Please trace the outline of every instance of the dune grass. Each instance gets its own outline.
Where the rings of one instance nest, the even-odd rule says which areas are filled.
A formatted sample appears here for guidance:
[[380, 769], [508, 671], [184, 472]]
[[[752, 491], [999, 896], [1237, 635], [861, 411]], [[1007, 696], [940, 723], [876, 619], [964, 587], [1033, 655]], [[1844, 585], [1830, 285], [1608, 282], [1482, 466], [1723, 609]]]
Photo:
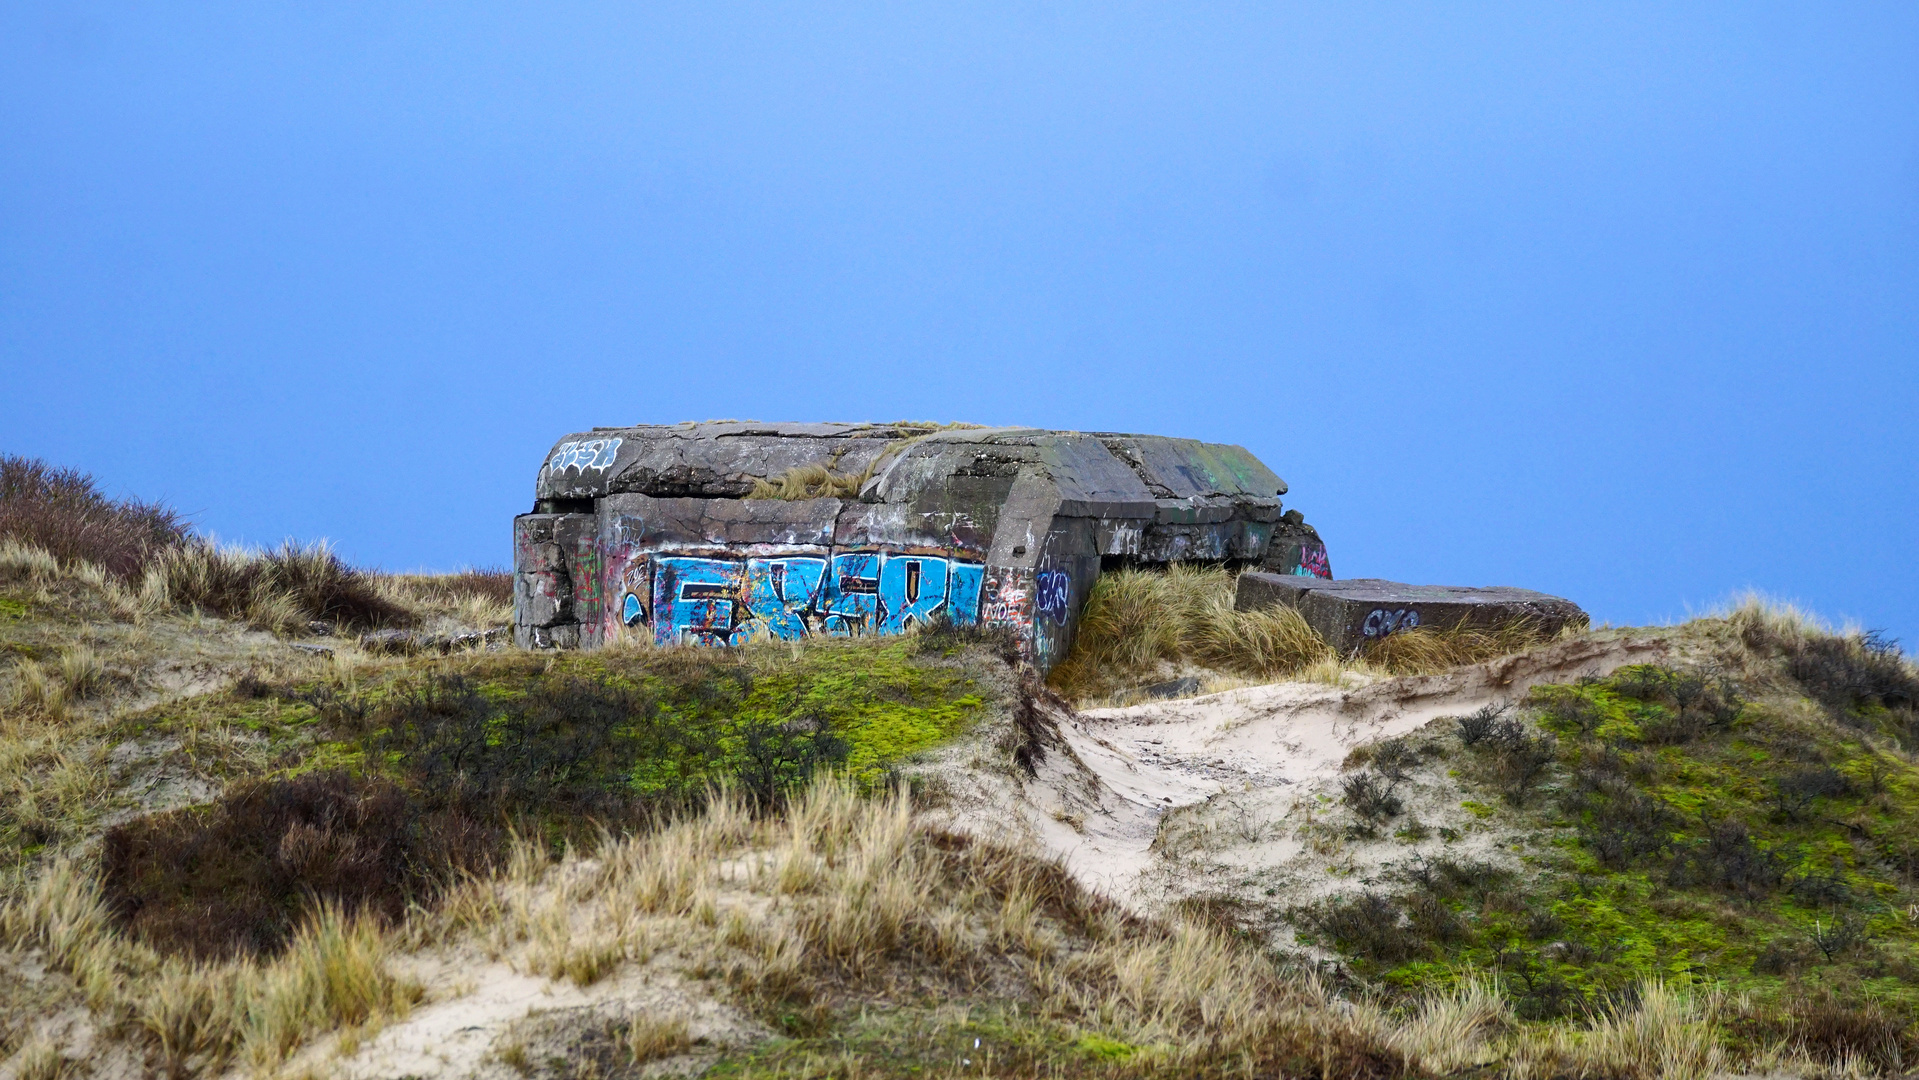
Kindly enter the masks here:
[[859, 473], [839, 473], [824, 465], [795, 465], [773, 479], [756, 479], [753, 489], [744, 497], [748, 499], [771, 499], [793, 501], [828, 497], [846, 499], [855, 498], [866, 481], [873, 476], [881, 459], [877, 458]]
[[1546, 637], [1524, 623], [1495, 629], [1425, 627], [1398, 633], [1371, 644], [1357, 657], [1340, 657], [1293, 608], [1278, 606], [1255, 611], [1235, 611], [1236, 574], [1223, 568], [1194, 564], [1173, 564], [1163, 569], [1125, 569], [1102, 574], [1087, 597], [1072, 650], [1048, 679], [1056, 689], [1080, 702], [1096, 699], [1187, 669], [1211, 670], [1249, 679], [1316, 678], [1337, 680], [1343, 671], [1369, 675], [1427, 674], [1516, 652], [1541, 644]]
[[197, 609], [278, 633], [292, 632], [315, 620], [351, 629], [406, 625], [416, 620], [415, 614], [378, 587], [375, 575], [347, 566], [325, 543], [297, 544], [289, 541], [274, 549], [262, 550], [217, 546], [199, 541], [163, 551], [147, 574], [173, 605]]
[[[404, 975], [417, 955], [471, 949], [556, 982], [589, 988], [639, 966], [662, 964], [746, 1009], [786, 1036], [763, 1046], [725, 1051], [715, 1076], [920, 1075], [952, 1066], [942, 1055], [959, 1040], [980, 1047], [1001, 1074], [1076, 1077], [1311, 1075], [1334, 1079], [1469, 1073], [1526, 1077], [1702, 1077], [1740, 1066], [1804, 1075], [1868, 1075], [1900, 1059], [1825, 1053], [1874, 1037], [1873, 1017], [1849, 1008], [1745, 1009], [1702, 986], [1646, 980], [1585, 1015], [1546, 1023], [1520, 1019], [1494, 981], [1470, 974], [1388, 1001], [1349, 997], [1211, 922], [1139, 917], [1083, 890], [1058, 864], [927, 826], [903, 791], [828, 775], [790, 802], [759, 802], [736, 788], [630, 831], [571, 832], [571, 846], [529, 833], [428, 904], [363, 918], [323, 903], [270, 955], [164, 953], [125, 929], [86, 862], [54, 857], [18, 873], [0, 898], [0, 947], [40, 949], [98, 1015], [120, 1017], [161, 1068], [177, 1076], [215, 1075], [232, 1066], [271, 1073], [328, 1033], [363, 1031], [404, 1018], [424, 992]], [[579, 678], [588, 668], [638, 687], [676, 664], [695, 694], [652, 696], [669, 711], [696, 707], [735, 712], [763, 687], [768, 708], [848, 707], [847, 731], [863, 731], [859, 701], [885, 706], [900, 687], [858, 682], [867, 651], [919, 649], [917, 641], [830, 643], [820, 654], [816, 696], [768, 669], [742, 685], [733, 675], [788, 648], [541, 657], [518, 654], [436, 659], [428, 664], [506, 689], [512, 677]], [[341, 706], [390, 731], [423, 673], [400, 661], [360, 672]], [[621, 1027], [622, 1052], [636, 1064], [686, 1051], [691, 1032], [674, 1018], [633, 1017]], [[228, 727], [307, 718], [293, 699], [233, 695]], [[1855, 686], [1878, 670], [1864, 638], [1834, 685]], [[1883, 677], [1855, 715], [1874, 718], [1900, 684]], [[1747, 620], [1774, 641], [1796, 640], [1760, 613]], [[1183, 655], [1221, 655], [1202, 638]], [[297, 859], [300, 845], [269, 845]]]
[[482, 627], [510, 622], [511, 578], [504, 570], [473, 570], [451, 575], [384, 575], [346, 565], [325, 542], [303, 544], [289, 541], [268, 550], [223, 546], [195, 534], [178, 513], [160, 503], [111, 499], [88, 475], [19, 456], [0, 456], [0, 578], [30, 583], [44, 597], [61, 582], [77, 582], [103, 594], [118, 616], [134, 618], [173, 608], [202, 612], [280, 634], [297, 633], [316, 621], [347, 630], [408, 626], [435, 615]]
[[1278, 607], [1250, 613], [1233, 610], [1235, 576], [1222, 568], [1175, 563], [1163, 570], [1123, 569], [1102, 574], [1089, 593], [1069, 656], [1048, 677], [1051, 685], [1074, 699], [1085, 700], [1154, 678], [1165, 668], [1185, 664], [1259, 677], [1278, 678], [1336, 659], [1332, 651], [1293, 609]]

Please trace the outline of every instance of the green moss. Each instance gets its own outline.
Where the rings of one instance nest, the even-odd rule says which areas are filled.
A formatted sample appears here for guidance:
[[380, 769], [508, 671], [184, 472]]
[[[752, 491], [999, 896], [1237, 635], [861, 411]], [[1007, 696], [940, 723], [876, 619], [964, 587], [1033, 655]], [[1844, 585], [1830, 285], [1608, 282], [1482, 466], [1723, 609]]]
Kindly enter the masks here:
[[28, 606], [24, 601], [0, 596], [0, 619], [25, 619], [29, 612]]
[[119, 721], [115, 738], [180, 735], [208, 729], [246, 730], [264, 741], [271, 772], [289, 776], [327, 768], [387, 775], [430, 797], [458, 787], [506, 797], [516, 812], [570, 816], [606, 813], [622, 799], [669, 803], [695, 798], [713, 783], [731, 782], [768, 797], [822, 766], [839, 769], [866, 785], [879, 784], [899, 761], [952, 738], [978, 719], [989, 703], [977, 675], [990, 660], [983, 651], [950, 659], [924, 655], [914, 639], [890, 637], [736, 649], [494, 654], [422, 660], [381, 672], [347, 692], [318, 683], [272, 687], [258, 698], [228, 691], [170, 703]]
[[849, 747], [844, 764], [849, 774], [866, 781], [876, 780], [886, 766], [956, 735], [974, 717], [984, 701], [954, 669], [923, 664], [912, 640], [877, 638], [877, 647], [826, 647], [802, 652], [795, 661], [755, 680], [732, 720], [735, 730], [757, 724], [785, 723], [797, 718], [818, 718]]
[[[1474, 892], [1404, 880], [1387, 897], [1403, 921], [1388, 934], [1367, 930], [1380, 919], [1340, 918], [1336, 906], [1304, 916], [1338, 932], [1322, 932], [1363, 976], [1406, 991], [1450, 985], [1473, 971], [1498, 971], [1524, 1016], [1568, 1015], [1646, 978], [1710, 981], [1763, 1002], [1789, 1000], [1808, 983], [1862, 985], [1908, 1014], [1919, 1004], [1919, 929], [1907, 914], [1919, 900], [1919, 770], [1804, 701], [1787, 696], [1747, 703], [1725, 686], [1695, 674], [1639, 665], [1603, 679], [1537, 689], [1530, 702], [1537, 722], [1559, 735], [1559, 759], [1526, 809], [1481, 796], [1461, 803], [1478, 818], [1540, 835], [1526, 873], [1505, 887]], [[1857, 935], [1827, 956], [1816, 940], [1837, 925]], [[1469, 765], [1458, 773], [1468, 783], [1495, 770]]]
[[867, 1010], [830, 1026], [827, 1033], [774, 1040], [748, 1050], [729, 1052], [701, 1075], [712, 1080], [758, 1080], [792, 1076], [825, 1077], [852, 1075], [877, 1078], [979, 1075], [983, 1076], [1124, 1077], [1171, 1075], [1159, 1064], [1163, 1048], [1136, 1046], [1099, 1032], [1085, 1032], [1002, 1005], [976, 1007], [965, 1011], [917, 1004], [894, 1008]]
[[1089, 1033], [1081, 1036], [1074, 1045], [1079, 1050], [1088, 1055], [1102, 1060], [1124, 1062], [1139, 1053], [1139, 1048], [1128, 1043], [1113, 1039], [1094, 1033]]

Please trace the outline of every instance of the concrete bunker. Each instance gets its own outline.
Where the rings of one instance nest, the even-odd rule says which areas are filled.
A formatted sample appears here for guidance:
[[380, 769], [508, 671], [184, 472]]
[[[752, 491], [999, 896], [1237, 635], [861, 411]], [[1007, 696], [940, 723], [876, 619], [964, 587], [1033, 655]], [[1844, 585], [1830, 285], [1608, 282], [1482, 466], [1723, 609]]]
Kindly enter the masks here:
[[527, 648], [590, 648], [621, 640], [729, 645], [753, 639], [897, 633], [935, 620], [1009, 627], [1026, 658], [1044, 671], [1066, 655], [1085, 596], [1103, 568], [1191, 561], [1220, 563], [1284, 575], [1331, 578], [1326, 546], [1299, 513], [1282, 507], [1288, 485], [1242, 447], [1160, 436], [921, 424], [712, 422], [595, 429], [558, 440], [539, 470], [534, 510], [514, 521], [515, 636]]

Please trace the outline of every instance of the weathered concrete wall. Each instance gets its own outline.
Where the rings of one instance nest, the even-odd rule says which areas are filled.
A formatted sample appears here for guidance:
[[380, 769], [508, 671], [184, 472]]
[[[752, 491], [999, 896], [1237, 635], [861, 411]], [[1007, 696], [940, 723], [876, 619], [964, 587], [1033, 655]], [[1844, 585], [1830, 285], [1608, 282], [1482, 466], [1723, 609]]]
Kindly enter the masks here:
[[1550, 635], [1569, 625], [1586, 625], [1588, 617], [1574, 602], [1547, 594], [1511, 587], [1460, 587], [1411, 585], [1377, 579], [1332, 580], [1252, 571], [1239, 575], [1235, 607], [1243, 612], [1279, 605], [1294, 607], [1321, 636], [1343, 654], [1349, 654], [1371, 641], [1419, 627], [1449, 629], [1458, 627], [1493, 628], [1525, 622]]
[[[530, 647], [591, 647], [625, 639], [729, 645], [764, 633], [778, 638], [898, 632], [935, 618], [1009, 626], [1032, 661], [1045, 669], [1065, 655], [1081, 604], [1103, 565], [1201, 560], [1260, 565], [1282, 574], [1331, 576], [1324, 545], [1297, 512], [1281, 513], [1286, 484], [1242, 448], [1165, 437], [1002, 428], [941, 429], [904, 425], [710, 423], [597, 430], [560, 439], [540, 469], [534, 511], [515, 520], [516, 635]], [[748, 498], [757, 483], [808, 465], [862, 480], [855, 496], [789, 500]]]

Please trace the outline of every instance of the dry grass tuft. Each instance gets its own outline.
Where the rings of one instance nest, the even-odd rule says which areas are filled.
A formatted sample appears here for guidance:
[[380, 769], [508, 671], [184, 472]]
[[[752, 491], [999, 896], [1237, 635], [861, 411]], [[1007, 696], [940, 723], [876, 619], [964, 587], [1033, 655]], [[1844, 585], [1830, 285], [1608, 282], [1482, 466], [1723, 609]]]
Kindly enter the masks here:
[[405, 1015], [421, 997], [421, 988], [389, 972], [390, 941], [373, 922], [351, 919], [330, 906], [319, 909], [280, 956], [267, 963], [245, 960], [211, 964], [166, 958], [118, 933], [98, 885], [71, 859], [50, 862], [32, 883], [18, 888], [0, 909], [0, 943], [15, 949], [42, 948], [50, 966], [70, 973], [95, 1012], [127, 1016], [151, 1039], [165, 1069], [174, 1075], [215, 1074], [237, 1056], [261, 1067], [278, 1063], [310, 1038], [332, 1030]]
[[583, 952], [647, 958], [665, 943], [699, 969], [723, 977], [743, 999], [773, 1017], [828, 1015], [831, 1003], [869, 1000], [907, 983], [963, 995], [989, 985], [1038, 1011], [1139, 1046], [1164, 1046], [1170, 1067], [1192, 1074], [1235, 1061], [1257, 1073], [1327, 1068], [1331, 1075], [1389, 1075], [1404, 1068], [1399, 1054], [1337, 1010], [1311, 978], [1286, 977], [1255, 949], [1206, 924], [1142, 922], [1083, 890], [1056, 864], [930, 828], [916, 820], [903, 792], [869, 800], [829, 777], [789, 803], [783, 816], [753, 818], [738, 797], [721, 794], [700, 814], [681, 819], [650, 835], [606, 840], [590, 855], [570, 853], [555, 861], [542, 849], [523, 844], [498, 878], [470, 883], [450, 896], [433, 928], [418, 927], [418, 944], [476, 937], [492, 953], [524, 956], [535, 969], [561, 974]]
[[693, 1043], [687, 1020], [683, 1015], [674, 1014], [663, 1016], [637, 1016], [631, 1022], [622, 1040], [633, 1064], [640, 1064], [680, 1054], [691, 1048]]
[[205, 543], [186, 544], [163, 553], [148, 572], [148, 581], [175, 606], [188, 607], [247, 622], [257, 628], [287, 634], [316, 619], [352, 629], [404, 625], [414, 622], [414, 614], [379, 589], [374, 575], [346, 566], [325, 543], [301, 545], [290, 542], [270, 551], [218, 547]]
[[830, 497], [844, 499], [855, 498], [866, 481], [872, 478], [882, 458], [878, 458], [859, 474], [838, 473], [823, 465], [800, 465], [790, 468], [773, 480], [757, 479], [753, 489], [745, 498], [752, 499], [774, 499], [791, 501]]
[[377, 580], [379, 588], [397, 606], [413, 611], [423, 617], [439, 616], [448, 618], [463, 626], [481, 628], [511, 624], [513, 599], [511, 571], [497, 568], [472, 568], [443, 575], [414, 574], [382, 575]]
[[1508, 1050], [1508, 1074], [1523, 1080], [1534, 1077], [1625, 1078], [1632, 1080], [1703, 1080], [1724, 1074], [1726, 1062], [1719, 1040], [1720, 998], [1711, 992], [1696, 994], [1655, 981], [1640, 985], [1637, 998], [1595, 1017], [1587, 1030], [1556, 1026], [1533, 1029]]
[[1088, 596], [1071, 653], [1053, 672], [1048, 681], [1066, 695], [1082, 702], [1165, 676], [1166, 666], [1190, 665], [1252, 678], [1289, 678], [1338, 683], [1347, 671], [1371, 675], [1427, 674], [1522, 651], [1548, 640], [1534, 625], [1517, 624], [1499, 628], [1422, 628], [1393, 635], [1372, 644], [1359, 657], [1341, 659], [1296, 611], [1281, 605], [1253, 612], [1235, 611], [1236, 575], [1221, 568], [1175, 563], [1162, 570], [1129, 569], [1102, 574]]
[[1363, 662], [1376, 670], [1393, 675], [1430, 674], [1523, 651], [1545, 643], [1551, 638], [1530, 622], [1518, 622], [1495, 628], [1460, 626], [1449, 628], [1423, 627], [1395, 633], [1367, 644], [1362, 653]]
[[63, 1055], [58, 1044], [37, 1031], [15, 1054], [7, 1063], [14, 1080], [59, 1080], [73, 1073], [76, 1063]]
[[1336, 659], [1327, 644], [1289, 607], [1242, 613], [1234, 610], [1235, 576], [1224, 569], [1175, 563], [1162, 571], [1131, 569], [1102, 574], [1088, 595], [1071, 653], [1054, 671], [1048, 681], [1068, 696], [1083, 699], [1154, 677], [1162, 663], [1191, 663], [1259, 677], [1282, 677]]
[[1467, 980], [1450, 993], [1437, 994], [1410, 1007], [1403, 1016], [1381, 1015], [1381, 1038], [1433, 1074], [1450, 1074], [1488, 1063], [1497, 1055], [1496, 1040], [1518, 1027], [1509, 1002], [1496, 982], [1485, 977]]

